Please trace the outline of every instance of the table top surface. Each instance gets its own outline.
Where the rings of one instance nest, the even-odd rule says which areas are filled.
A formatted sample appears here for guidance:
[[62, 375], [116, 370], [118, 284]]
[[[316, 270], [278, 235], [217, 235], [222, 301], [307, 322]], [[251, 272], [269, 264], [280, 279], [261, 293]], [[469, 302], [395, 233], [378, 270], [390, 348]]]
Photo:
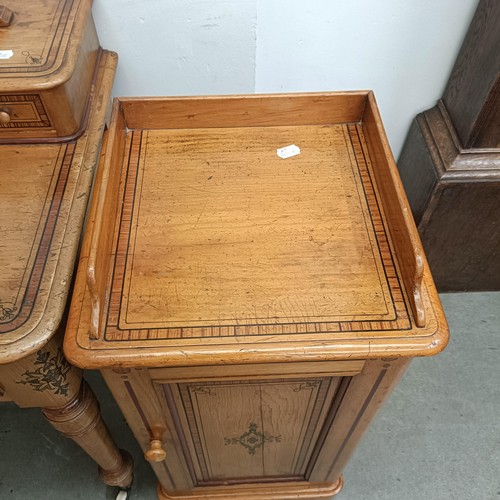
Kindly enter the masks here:
[[59, 251], [65, 230], [61, 225], [67, 222], [72, 195], [76, 189], [80, 165], [76, 163], [71, 169], [76, 143], [70, 144], [44, 144], [17, 146], [0, 145], [0, 154], [9, 160], [2, 164], [2, 174], [0, 182], [0, 232], [2, 240], [0, 247], [0, 343], [15, 339], [20, 328], [45, 308], [43, 298], [48, 293], [57, 262], [50, 256]]
[[[408, 329], [411, 325], [397, 277], [356, 128], [338, 125], [320, 127], [312, 126], [227, 129], [199, 129], [195, 131], [164, 130], [133, 133], [129, 135], [131, 153], [127, 160], [124, 202], [116, 253], [125, 257], [115, 263], [106, 337], [123, 339], [137, 333], [147, 339], [152, 334], [166, 338], [216, 336], [264, 333], [301, 332], [303, 328], [322, 329], [321, 323], [329, 323], [328, 329], [371, 329], [395, 328]], [[301, 154], [284, 160], [277, 156], [276, 149], [292, 143], [300, 144]]]
[[0, 144], [1, 169], [0, 184], [0, 363], [7, 363], [29, 354], [45, 343], [54, 334], [62, 320], [68, 298], [95, 165], [98, 161], [104, 121], [108, 106], [106, 96], [109, 96], [117, 62], [115, 55], [105, 51], [101, 59], [96, 86], [96, 92], [92, 101], [87, 129], [79, 139], [60, 143]]
[[92, 0], [11, 0], [5, 3], [14, 13], [12, 24], [1, 29], [0, 37], [2, 54], [0, 61], [0, 91], [10, 92], [35, 90], [39, 85], [54, 86], [59, 84], [56, 73], [61, 72], [61, 79], [71, 75], [76, 61], [76, 55], [79, 50], [84, 26], [90, 14]]
[[[245, 350], [247, 344], [273, 344], [301, 342], [350, 341], [357, 339], [377, 340], [431, 336], [442, 327], [426, 290], [427, 315], [425, 327], [417, 328], [402, 281], [376, 184], [362, 124], [348, 124], [128, 130], [125, 135], [124, 154], [119, 166], [118, 210], [114, 231], [104, 326], [98, 339], [89, 339], [91, 298], [88, 288], [77, 285], [70, 323], [80, 349], [87, 350], [86, 362], [98, 367], [99, 358], [118, 356], [125, 351], [145, 354], [145, 349], [172, 355], [190, 349]], [[292, 144], [300, 146], [301, 154], [285, 159], [278, 157], [276, 149]], [[85, 267], [89, 249], [84, 246], [80, 267]]]

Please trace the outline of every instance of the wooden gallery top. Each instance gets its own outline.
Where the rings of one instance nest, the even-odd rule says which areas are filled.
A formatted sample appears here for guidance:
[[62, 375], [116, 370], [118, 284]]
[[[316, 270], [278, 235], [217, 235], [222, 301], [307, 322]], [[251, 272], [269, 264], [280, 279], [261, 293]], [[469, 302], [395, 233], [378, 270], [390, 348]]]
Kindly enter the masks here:
[[[445, 347], [448, 337], [447, 326], [372, 93], [358, 92], [115, 100], [106, 156], [98, 171], [65, 339], [65, 351], [71, 362], [86, 368], [239, 364], [405, 357], [435, 354]], [[300, 148], [300, 154], [283, 160], [276, 149], [293, 144]]]

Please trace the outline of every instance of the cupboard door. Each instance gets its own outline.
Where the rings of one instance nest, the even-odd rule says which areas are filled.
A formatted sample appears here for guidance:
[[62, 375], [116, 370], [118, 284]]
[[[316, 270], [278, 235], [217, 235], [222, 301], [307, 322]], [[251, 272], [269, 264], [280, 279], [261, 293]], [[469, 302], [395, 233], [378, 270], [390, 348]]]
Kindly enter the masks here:
[[199, 383], [159, 384], [159, 393], [163, 394], [195, 483], [199, 486], [234, 482], [299, 481], [306, 479], [306, 469], [343, 377], [319, 377], [315, 378], [203, 382]]

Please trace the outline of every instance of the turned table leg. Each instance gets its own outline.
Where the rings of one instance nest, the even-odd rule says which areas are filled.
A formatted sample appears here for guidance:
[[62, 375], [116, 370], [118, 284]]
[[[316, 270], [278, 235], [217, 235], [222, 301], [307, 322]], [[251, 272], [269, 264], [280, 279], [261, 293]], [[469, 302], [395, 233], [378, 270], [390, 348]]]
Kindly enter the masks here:
[[133, 474], [133, 461], [127, 452], [119, 450], [113, 441], [102, 419], [99, 405], [92, 390], [82, 378], [82, 370], [69, 364], [62, 351], [62, 328], [48, 343], [35, 352], [9, 364], [0, 365], [0, 385], [5, 393], [5, 398], [14, 402], [21, 408], [41, 408], [44, 415], [54, 428], [77, 443], [98, 465], [100, 479], [108, 485], [126, 488], [131, 485]]
[[79, 392], [65, 405], [57, 408], [46, 408], [42, 409], [43, 414], [53, 427], [64, 435], [72, 439], [99, 465], [99, 477], [106, 484], [125, 488], [131, 486], [133, 471], [133, 463], [129, 454], [125, 451], [118, 449], [112, 440], [108, 430], [101, 417], [99, 405], [92, 391], [85, 381], [82, 381]]

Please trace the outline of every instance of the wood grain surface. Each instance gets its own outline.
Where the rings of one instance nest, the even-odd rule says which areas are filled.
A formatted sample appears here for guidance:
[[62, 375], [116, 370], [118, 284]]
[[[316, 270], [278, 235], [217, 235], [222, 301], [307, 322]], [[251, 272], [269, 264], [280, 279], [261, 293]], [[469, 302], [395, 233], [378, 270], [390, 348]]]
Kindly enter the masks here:
[[14, 12], [13, 22], [8, 28], [2, 28], [1, 36], [2, 50], [12, 50], [12, 58], [0, 60], [0, 143], [11, 142], [19, 143], [41, 139], [73, 138], [83, 133], [88, 117], [90, 100], [96, 79], [101, 51], [91, 12], [92, 0], [14, 0], [11, 6]]
[[418, 234], [411, 213], [410, 209], [383, 127], [374, 96], [370, 94], [368, 98], [368, 104], [364, 117], [367, 138], [370, 147], [371, 159], [374, 163], [373, 171], [381, 197], [381, 202], [385, 209], [397, 258], [400, 264], [401, 276], [407, 291], [410, 305], [417, 326], [422, 327], [426, 324], [425, 309], [422, 293], [422, 282], [424, 270], [424, 256]]
[[341, 491], [343, 487], [343, 478], [341, 475], [335, 483], [316, 483], [312, 484], [307, 482], [279, 483], [270, 487], [264, 484], [248, 485], [240, 485], [217, 487], [206, 487], [194, 489], [191, 493], [169, 495], [159, 483], [158, 487], [158, 496], [159, 500], [209, 500], [213, 499], [225, 500], [229, 498], [237, 500], [298, 500], [302, 499], [313, 500], [317, 500], [330, 499]]
[[498, 28], [500, 24], [500, 4], [495, 0], [481, 0], [472, 20], [443, 95], [443, 100], [452, 120], [460, 141], [464, 148], [500, 148], [500, 32]]
[[2, 29], [2, 50], [13, 50], [13, 56], [0, 64], [0, 91], [13, 91], [20, 88], [18, 79], [33, 78], [39, 79], [50, 75], [60, 69], [67, 54], [66, 50], [70, 47], [73, 53], [79, 51], [80, 40], [74, 33], [86, 23], [93, 0], [11, 0], [7, 3], [14, 14], [14, 20], [8, 28]]
[[128, 129], [174, 129], [221, 128], [265, 126], [316, 125], [329, 125], [337, 123], [359, 122], [366, 104], [367, 92], [361, 91], [347, 91], [347, 92], [252, 95], [216, 96], [197, 96], [182, 98], [177, 97], [127, 98], [119, 101]]
[[500, 215], [500, 116], [500, 32], [498, 28], [500, 21], [500, 3], [490, 0], [480, 0], [442, 97], [434, 107], [417, 115], [407, 136], [398, 165], [438, 289], [444, 292], [473, 291], [500, 290], [500, 233], [497, 228]]
[[[158, 478], [165, 498], [209, 498], [216, 497], [227, 498], [240, 494], [244, 498], [321, 498], [320, 492], [329, 485], [331, 493], [363, 433], [410, 363], [408, 358], [386, 358], [366, 361], [361, 372], [354, 375], [339, 373], [335, 377], [321, 376], [318, 363], [302, 363], [311, 367], [309, 375], [280, 377], [279, 365], [263, 363], [256, 372], [252, 365], [222, 366], [210, 376], [206, 367], [194, 365], [184, 368], [184, 381], [179, 369], [118, 368], [102, 370], [106, 381], [147, 456], [154, 445], [165, 452], [151, 463]], [[237, 376], [229, 381], [225, 373], [237, 368]], [[179, 378], [169, 382], [167, 374], [172, 369]], [[290, 367], [288, 363], [280, 363], [283, 375]]]
[[[2, 250], [0, 254], [1, 288], [0, 306], [3, 312], [0, 322], [0, 332], [6, 333], [14, 330], [23, 324], [30, 315], [41, 285], [42, 276], [47, 261], [63, 198], [75, 149], [75, 144], [58, 146], [38, 145], [20, 147], [12, 151], [21, 161], [7, 162], [2, 168], [2, 195], [0, 199], [0, 231], [3, 236]], [[38, 168], [33, 168], [34, 163]]]
[[500, 261], [498, 251], [500, 243], [500, 233], [495, 229], [500, 216], [498, 197], [500, 186], [500, 152], [474, 152], [461, 154], [455, 143], [448, 127], [445, 108], [441, 104], [417, 116], [406, 141], [399, 163], [400, 173], [406, 188], [435, 280], [440, 291], [461, 291], [498, 290], [500, 286]]
[[14, 16], [14, 14], [10, 9], [3, 5], [0, 5], [0, 27], [6, 27], [10, 26]]
[[[131, 138], [131, 156], [127, 169], [127, 183], [122, 215], [121, 236], [117, 246], [117, 255], [129, 256], [123, 266], [115, 267], [115, 279], [108, 318], [108, 325], [117, 325], [120, 330], [165, 330], [163, 336], [204, 336], [201, 331], [189, 333], [189, 327], [207, 329], [207, 335], [228, 335], [220, 327], [263, 325], [289, 323], [326, 322], [394, 320], [396, 314], [386, 279], [359, 174], [351, 157], [349, 130], [342, 126], [320, 127], [287, 128], [200, 129], [187, 135], [181, 131], [150, 132]], [[284, 162], [276, 155], [275, 146], [300, 142], [302, 154]], [[340, 166], [334, 174], [330, 169], [333, 163]], [[137, 173], [132, 169], [139, 162]]]
[[3, 158], [0, 182], [0, 232], [2, 236], [0, 248], [0, 363], [9, 363], [34, 352], [53, 335], [62, 319], [68, 295], [94, 169], [98, 161], [100, 145], [108, 102], [105, 97], [111, 87], [117, 62], [115, 54], [106, 51], [101, 59], [97, 92], [92, 102], [92, 111], [88, 129], [78, 141], [62, 144], [0, 145], [0, 154]]
[[[0, 229], [0, 399], [12, 401], [22, 408], [42, 408], [42, 413], [55, 429], [71, 439], [97, 463], [101, 480], [109, 485], [127, 488], [132, 482], [133, 464], [130, 456], [116, 447], [101, 417], [99, 406], [91, 390], [82, 379], [82, 371], [68, 363], [63, 354], [62, 345], [69, 292], [94, 170], [97, 163], [117, 60], [116, 54], [100, 50], [90, 11], [91, 0], [11, 0], [10, 5], [14, 12], [11, 25], [0, 31], [2, 49], [13, 50], [13, 56], [0, 62]], [[78, 132], [79, 138], [66, 136]]]
[[259, 478], [260, 482], [293, 479], [305, 480], [305, 470], [320, 431], [326, 419], [326, 413], [338, 387], [340, 378], [311, 378], [302, 379], [275, 380], [194, 383], [162, 386], [164, 391], [172, 391], [175, 404], [170, 410], [180, 416], [191, 457], [196, 461], [197, 485], [215, 485], [230, 481], [244, 482], [249, 478]]
[[[263, 117], [253, 126], [239, 126], [247, 102], [243, 97], [195, 98], [196, 108], [211, 109], [225, 101], [240, 108], [232, 123], [229, 116], [215, 117], [212, 126], [204, 127], [206, 116], [192, 128], [177, 128], [177, 117], [183, 123], [190, 110], [190, 98], [151, 100], [151, 115], [168, 105], [176, 109], [178, 115], [153, 118], [153, 130], [147, 127], [148, 101], [116, 100], [104, 168], [98, 177], [89, 228], [84, 243], [65, 347], [72, 361], [84, 366], [142, 365], [181, 364], [187, 355], [203, 364], [255, 362], [260, 351], [280, 362], [304, 355], [317, 359], [363, 358], [367, 356], [432, 354], [444, 347], [447, 330], [425, 263], [417, 234], [395, 168], [380, 121], [374, 100], [365, 92], [368, 105], [362, 108], [356, 124], [321, 124], [286, 125], [286, 113], [294, 96], [281, 96], [285, 103], [274, 115], [268, 104], [262, 104]], [[341, 120], [343, 97], [327, 95], [308, 99], [299, 94], [299, 104], [318, 102], [327, 109], [315, 115], [326, 117], [329, 96]], [[283, 161], [276, 154], [277, 148], [293, 143], [302, 148], [301, 154]], [[254, 115], [256, 103], [266, 102], [266, 95], [248, 98], [249, 116]], [[346, 102], [346, 118], [353, 119], [350, 94]], [[143, 130], [129, 130], [130, 122], [145, 125]], [[279, 102], [280, 96], [268, 96], [273, 103]], [[167, 120], [168, 128], [156, 129]], [[140, 109], [141, 117], [129, 116]], [[220, 129], [221, 120], [228, 126]]]

